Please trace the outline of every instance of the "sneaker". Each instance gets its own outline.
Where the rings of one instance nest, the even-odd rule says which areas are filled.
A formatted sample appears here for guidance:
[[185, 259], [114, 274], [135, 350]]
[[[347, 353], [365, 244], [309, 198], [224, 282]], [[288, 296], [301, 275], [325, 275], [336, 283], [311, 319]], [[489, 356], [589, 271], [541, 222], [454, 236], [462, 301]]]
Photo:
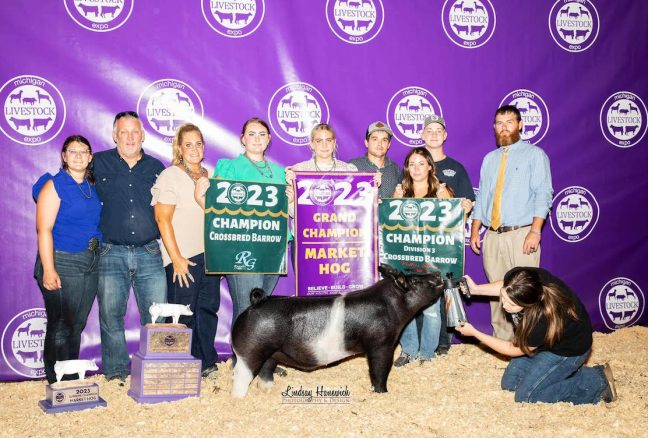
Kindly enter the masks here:
[[110, 382], [111, 381], [118, 380], [119, 382], [119, 386], [124, 386], [126, 381], [126, 377], [128, 376], [117, 374], [116, 375], [108, 376], [106, 376], [106, 380]]
[[394, 366], [397, 367], [401, 367], [410, 363], [414, 361], [415, 359], [414, 357], [402, 351], [399, 357], [394, 361]]
[[601, 394], [601, 398], [604, 402], [609, 403], [616, 401], [618, 397], [617, 394], [615, 384], [615, 380], [609, 363], [605, 363], [605, 364], [601, 366], [603, 374], [606, 380], [607, 385]]
[[276, 366], [274, 371], [274, 375], [275, 374], [281, 377], [285, 377], [287, 376], [287, 372], [284, 368], [277, 366]]
[[201, 376], [204, 378], [206, 378], [215, 373], [218, 371], [218, 368], [216, 364], [213, 365], [208, 367], [207, 367], [202, 370]]

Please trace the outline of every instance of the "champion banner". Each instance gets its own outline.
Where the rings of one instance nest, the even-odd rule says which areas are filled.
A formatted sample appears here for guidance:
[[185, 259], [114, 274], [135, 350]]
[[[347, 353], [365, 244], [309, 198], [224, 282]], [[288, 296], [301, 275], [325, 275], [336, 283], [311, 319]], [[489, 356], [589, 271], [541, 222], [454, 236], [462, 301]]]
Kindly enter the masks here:
[[464, 261], [465, 219], [460, 199], [420, 199], [407, 198], [403, 199], [383, 199], [379, 207], [380, 237], [381, 248], [380, 261], [402, 271], [419, 272], [427, 272], [439, 269], [444, 277], [448, 272], [452, 272], [454, 279], [463, 276]]
[[298, 296], [326, 295], [350, 292], [374, 284], [377, 279], [377, 211], [377, 189], [373, 181], [374, 175], [363, 173], [343, 173], [295, 172], [296, 176], [294, 184], [296, 196], [295, 229], [295, 238], [297, 251], [296, 268], [296, 290]]
[[252, 273], [266, 273], [287, 274], [288, 205], [286, 194], [286, 185], [266, 183], [212, 179], [206, 194], [205, 211], [205, 259], [207, 273], [235, 273], [239, 274]]

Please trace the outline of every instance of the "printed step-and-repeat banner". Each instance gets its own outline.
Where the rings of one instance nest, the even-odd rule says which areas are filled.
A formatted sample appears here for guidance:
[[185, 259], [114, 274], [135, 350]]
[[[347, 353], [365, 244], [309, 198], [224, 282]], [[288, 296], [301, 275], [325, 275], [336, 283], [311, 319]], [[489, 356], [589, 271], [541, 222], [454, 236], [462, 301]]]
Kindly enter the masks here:
[[[97, 151], [113, 148], [112, 121], [117, 111], [138, 110], [146, 130], [145, 151], [169, 165], [173, 132], [185, 120], [197, 124], [206, 135], [205, 165], [211, 174], [218, 159], [235, 157], [241, 152], [240, 133], [244, 121], [256, 115], [268, 121], [273, 141], [266, 155], [284, 167], [310, 158], [309, 131], [316, 122], [331, 123], [337, 134], [337, 158], [345, 161], [365, 154], [364, 137], [368, 124], [381, 119], [394, 130], [389, 157], [401, 166], [408, 151], [423, 143], [419, 134], [426, 115], [440, 115], [446, 120], [448, 136], [444, 152], [464, 165], [475, 188], [479, 185], [481, 159], [494, 148], [493, 113], [503, 103], [518, 106], [524, 122], [522, 138], [542, 148], [550, 158], [554, 201], [542, 234], [542, 265], [566, 281], [579, 295], [589, 312], [596, 330], [607, 331], [648, 322], [646, 308], [648, 229], [640, 224], [648, 202], [648, 180], [645, 176], [648, 84], [644, 77], [648, 48], [648, 1], [556, 0], [525, 2], [510, 0], [413, 0], [409, 1], [359, 0], [197, 0], [181, 2], [169, 0], [55, 0], [36, 2], [3, 2], [0, 8], [1, 65], [0, 70], [0, 143], [5, 159], [0, 161], [5, 191], [0, 195], [2, 303], [0, 310], [0, 379], [8, 381], [43, 377], [42, 352], [46, 319], [42, 297], [32, 275], [36, 254], [35, 207], [30, 188], [41, 174], [58, 170], [62, 143], [69, 134], [83, 134]], [[219, 353], [228, 355], [232, 304], [224, 281], [216, 343]], [[101, 359], [96, 303], [83, 335], [81, 357]], [[489, 303], [475, 299], [467, 309], [470, 320], [483, 330], [489, 330]], [[135, 302], [130, 300], [126, 323], [129, 348], [135, 351], [140, 330]], [[481, 258], [465, 247], [465, 271], [479, 281], [485, 280]], [[292, 295], [297, 288], [291, 262], [278, 285], [275, 294]], [[327, 268], [343, 270], [332, 259]]]

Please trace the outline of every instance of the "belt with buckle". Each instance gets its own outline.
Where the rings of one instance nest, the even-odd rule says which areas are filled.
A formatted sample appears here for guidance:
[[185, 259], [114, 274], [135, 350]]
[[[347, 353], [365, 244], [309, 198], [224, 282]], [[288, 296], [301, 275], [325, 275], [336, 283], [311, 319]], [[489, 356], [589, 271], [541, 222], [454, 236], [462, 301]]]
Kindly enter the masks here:
[[488, 229], [495, 232], [499, 234], [507, 232], [516, 230], [522, 228], [531, 226], [531, 224], [527, 224], [529, 225], [513, 226], [500, 226], [500, 227], [496, 229], [492, 227], [489, 227]]
[[94, 237], [93, 237], [89, 240], [88, 245], [88, 249], [93, 252], [98, 252], [99, 248], [99, 242], [98, 238]]

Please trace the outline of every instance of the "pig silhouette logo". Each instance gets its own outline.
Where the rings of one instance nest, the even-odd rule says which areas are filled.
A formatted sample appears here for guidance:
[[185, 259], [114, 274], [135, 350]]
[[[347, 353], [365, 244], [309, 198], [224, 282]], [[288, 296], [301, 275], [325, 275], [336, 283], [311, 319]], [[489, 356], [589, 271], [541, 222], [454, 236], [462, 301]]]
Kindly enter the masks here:
[[80, 26], [88, 30], [96, 32], [106, 32], [114, 30], [125, 24], [131, 16], [135, 0], [123, 0], [119, 2], [112, 0], [63, 0], [67, 12], [71, 19]]
[[633, 280], [623, 277], [618, 277], [608, 282], [601, 290], [599, 294], [599, 308], [601, 316], [606, 326], [610, 329], [614, 330], [634, 325], [639, 321], [643, 314], [645, 307], [645, 298], [642, 290]]
[[381, 0], [327, 0], [325, 12], [328, 25], [331, 30], [337, 38], [347, 43], [354, 44], [362, 44], [367, 43], [375, 38], [380, 32], [384, 23], [385, 13], [383, 5]]
[[495, 10], [490, 0], [445, 0], [441, 14], [441, 20], [444, 31], [447, 37], [455, 44], [460, 47], [468, 49], [474, 49], [482, 46], [488, 42], [494, 33], [496, 25], [496, 15]]
[[556, 44], [564, 50], [577, 53], [586, 50], [594, 44], [599, 32], [600, 22], [597, 10], [594, 5], [590, 0], [582, 0], [574, 1], [556, 0], [550, 11], [548, 21], [549, 30], [552, 38]]
[[43, 366], [43, 352], [47, 321], [45, 309], [39, 308], [33, 308], [19, 313], [12, 318], [4, 328], [2, 335], [2, 354], [5, 362], [13, 372], [25, 377], [34, 378], [42, 378], [45, 374]]
[[527, 89], [518, 89], [510, 93], [501, 100], [500, 105], [512, 105], [518, 108], [522, 117], [523, 125], [520, 138], [533, 144], [538, 144], [544, 137], [548, 131], [549, 127], [549, 110], [544, 100], [536, 93]]
[[606, 100], [601, 109], [600, 116], [600, 124], [603, 135], [607, 141], [615, 146], [622, 148], [628, 148], [633, 146], [642, 140], [646, 132], [648, 125], [646, 122], [648, 114], [644, 102], [640, 97], [633, 93], [625, 91], [620, 91], [612, 95]]
[[295, 146], [307, 145], [310, 141], [310, 133], [314, 125], [321, 123], [328, 123], [329, 117], [329, 109], [326, 100], [320, 91], [310, 84], [303, 82], [295, 82], [287, 84], [276, 90], [270, 100], [268, 107], [268, 118], [273, 131], [282, 141]]
[[550, 220], [551, 226], [555, 234], [564, 241], [572, 243], [581, 241], [588, 237], [593, 230], [598, 220], [599, 214], [599, 206], [597, 201], [593, 194], [588, 190], [579, 186], [571, 186], [559, 192], [554, 198], [550, 215]]
[[61, 130], [65, 121], [66, 113], [65, 103], [62, 95], [54, 85], [46, 79], [31, 75], [13, 77], [0, 88], [0, 101], [3, 107], [3, 114], [0, 118], [0, 130], [11, 140], [24, 145], [39, 145], [51, 141]]
[[403, 144], [410, 147], [416, 147], [424, 145], [420, 135], [423, 128], [423, 124], [426, 117], [435, 115], [442, 116], [442, 111], [441, 106], [437, 98], [428, 90], [424, 88], [415, 86], [410, 86], [397, 91], [391, 98], [388, 104], [386, 116], [389, 124], [392, 128], [396, 139]]
[[154, 133], [167, 143], [171, 143], [178, 127], [187, 122], [198, 124], [202, 121], [204, 110], [201, 98], [198, 94], [188, 83], [175, 79], [162, 79], [149, 84], [143, 91], [138, 100], [137, 109], [146, 131]]
[[201, 0], [201, 7], [203, 16], [207, 23], [214, 31], [223, 36], [230, 38], [243, 38], [255, 32], [262, 23], [265, 13], [265, 5], [264, 0], [221, 0], [217, 1], [209, 0]]

